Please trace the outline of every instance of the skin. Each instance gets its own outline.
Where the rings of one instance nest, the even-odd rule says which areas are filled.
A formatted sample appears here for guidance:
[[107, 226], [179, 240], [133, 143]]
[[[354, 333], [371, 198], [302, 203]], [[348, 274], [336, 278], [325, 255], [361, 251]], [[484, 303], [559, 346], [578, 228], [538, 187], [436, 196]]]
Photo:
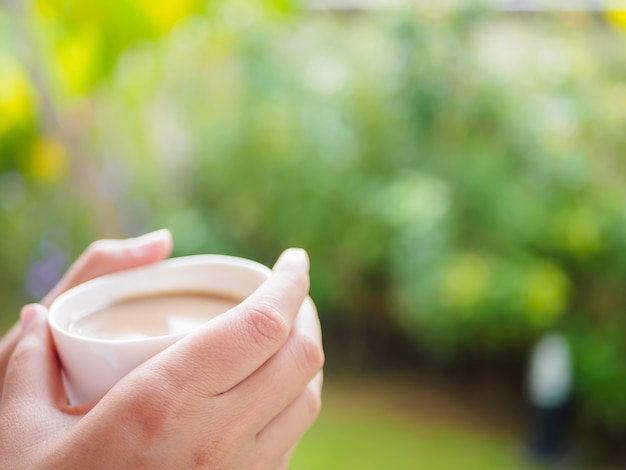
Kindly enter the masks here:
[[91, 245], [41, 303], [23, 307], [19, 324], [12, 328], [0, 343], [0, 461], [9, 468], [38, 469], [68, 468], [259, 469], [286, 469], [293, 448], [318, 416], [321, 404], [322, 368], [324, 360], [319, 321], [313, 302], [309, 298], [308, 258], [304, 250], [290, 249], [282, 254], [273, 269], [273, 276], [243, 303], [218, 317], [129, 373], [100, 400], [74, 407], [68, 405], [61, 381], [61, 369], [46, 321], [47, 307], [56, 296], [75, 285], [101, 275], [156, 262], [170, 255], [172, 241], [168, 231], [159, 231], [136, 239], [99, 241]]

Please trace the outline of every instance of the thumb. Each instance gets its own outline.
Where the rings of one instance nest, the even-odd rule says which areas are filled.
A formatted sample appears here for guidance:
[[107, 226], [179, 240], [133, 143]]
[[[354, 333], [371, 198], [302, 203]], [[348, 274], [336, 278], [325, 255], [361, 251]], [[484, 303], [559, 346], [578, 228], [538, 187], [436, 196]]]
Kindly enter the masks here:
[[21, 336], [9, 360], [5, 377], [2, 400], [3, 405], [17, 405], [21, 407], [28, 406], [51, 405], [57, 408], [65, 401], [65, 396], [61, 376], [61, 370], [47, 323], [47, 310], [40, 304], [29, 304], [22, 309], [20, 320]]

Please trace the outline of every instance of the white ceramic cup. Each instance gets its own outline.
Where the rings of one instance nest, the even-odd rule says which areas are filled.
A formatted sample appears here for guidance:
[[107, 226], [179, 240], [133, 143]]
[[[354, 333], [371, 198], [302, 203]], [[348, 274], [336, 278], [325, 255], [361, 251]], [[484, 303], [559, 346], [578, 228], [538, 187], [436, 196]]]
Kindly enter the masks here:
[[271, 276], [271, 270], [265, 266], [251, 260], [221, 255], [197, 255], [170, 259], [151, 265], [100, 277], [75, 287], [60, 295], [51, 305], [48, 319], [54, 341], [62, 364], [64, 385], [70, 404], [79, 404], [102, 396], [119, 380], [137, 366], [183, 337], [190, 332], [138, 339], [103, 339], [81, 336], [67, 330], [69, 324], [97, 307], [125, 298], [178, 291], [194, 291], [220, 293], [242, 299], [246, 298]]

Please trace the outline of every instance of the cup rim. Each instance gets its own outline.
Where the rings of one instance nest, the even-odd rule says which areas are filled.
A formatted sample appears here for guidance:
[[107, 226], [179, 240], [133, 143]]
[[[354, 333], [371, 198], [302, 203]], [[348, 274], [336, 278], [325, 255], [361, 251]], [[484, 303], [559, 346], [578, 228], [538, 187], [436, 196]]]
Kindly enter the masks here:
[[91, 289], [95, 289], [113, 280], [128, 277], [132, 277], [157, 270], [174, 268], [181, 266], [207, 265], [240, 267], [255, 271], [268, 279], [272, 272], [270, 268], [258, 262], [248, 259], [234, 256], [213, 254], [202, 254], [170, 258], [151, 264], [100, 276], [75, 286], [60, 294], [51, 304], [48, 310], [48, 323], [52, 332], [78, 341], [101, 344], [143, 344], [171, 339], [182, 338], [194, 330], [142, 338], [126, 338], [116, 339], [81, 336], [66, 329], [59, 324], [56, 313], [68, 299]]

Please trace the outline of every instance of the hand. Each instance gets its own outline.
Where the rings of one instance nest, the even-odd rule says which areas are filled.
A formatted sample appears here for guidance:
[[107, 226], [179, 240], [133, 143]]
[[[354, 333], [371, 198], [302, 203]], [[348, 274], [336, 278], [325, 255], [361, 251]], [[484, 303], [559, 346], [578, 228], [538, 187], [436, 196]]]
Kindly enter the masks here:
[[[67, 290], [77, 285], [103, 275], [158, 262], [168, 257], [172, 248], [172, 238], [169, 230], [160, 230], [139, 237], [122, 240], [100, 240], [92, 243], [68, 270], [63, 277], [44, 298], [41, 302], [46, 307], [50, 305], [54, 299]], [[0, 341], [0, 396], [1, 398], [5, 373], [9, 359], [20, 337], [20, 330], [19, 325], [15, 324]]]
[[60, 369], [46, 323], [46, 310], [40, 306], [28, 306], [22, 311], [20, 339], [8, 363], [0, 412], [0, 457], [16, 468], [163, 468], [270, 469], [286, 467], [291, 450], [319, 414], [323, 357], [319, 323], [313, 303], [308, 297], [308, 260], [303, 250], [287, 250], [275, 265], [273, 276], [246, 301], [215, 319], [128, 374], [97, 403], [75, 407], [68, 406], [62, 387]]

